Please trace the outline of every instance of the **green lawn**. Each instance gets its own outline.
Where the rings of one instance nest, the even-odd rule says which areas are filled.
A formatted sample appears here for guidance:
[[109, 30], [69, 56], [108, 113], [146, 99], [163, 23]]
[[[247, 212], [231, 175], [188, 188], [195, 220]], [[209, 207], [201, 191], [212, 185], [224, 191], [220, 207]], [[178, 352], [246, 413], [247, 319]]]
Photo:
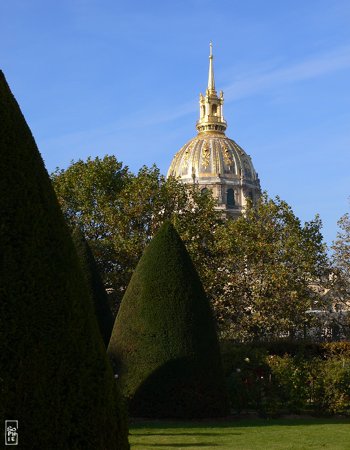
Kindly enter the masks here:
[[131, 422], [130, 427], [130, 441], [132, 450], [149, 450], [153, 449], [172, 450], [203, 448], [217, 450], [319, 450], [327, 449], [332, 450], [350, 450], [350, 419], [272, 419], [240, 420], [208, 422], [143, 421]]

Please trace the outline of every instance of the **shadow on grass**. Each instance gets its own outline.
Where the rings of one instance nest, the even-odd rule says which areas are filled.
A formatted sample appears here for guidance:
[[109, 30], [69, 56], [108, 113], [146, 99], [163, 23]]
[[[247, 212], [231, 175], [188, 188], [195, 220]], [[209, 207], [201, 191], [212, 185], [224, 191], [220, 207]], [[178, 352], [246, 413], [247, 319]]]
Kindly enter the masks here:
[[[186, 443], [167, 443], [163, 444], [155, 443], [150, 443], [148, 444], [142, 443], [142, 447], [148, 447], [153, 448], [157, 447], [178, 448], [201, 447], [207, 447], [211, 448], [219, 446], [219, 444], [214, 443], [210, 442], [204, 443], [190, 443], [184, 442]], [[136, 443], [134, 443], [134, 445], [139, 445]]]
[[[169, 433], [165, 432], [155, 433], [131, 433], [132, 436], [142, 436], [146, 437], [151, 436], [192, 436], [200, 437], [205, 436], [216, 437], [216, 436], [221, 433], [214, 433], [216, 432], [211, 433], [205, 432], [200, 432], [200, 431], [197, 433], [189, 432]], [[240, 435], [243, 433], [225, 433], [225, 435]]]
[[[178, 433], [166, 433], [167, 429], [196, 429], [200, 430], [201, 428], [208, 430], [208, 429], [229, 428], [261, 427], [272, 426], [286, 426], [290, 427], [304, 425], [302, 426], [317, 425], [346, 424], [350, 425], [350, 418], [318, 418], [310, 417], [300, 418], [258, 419], [243, 419], [234, 417], [229, 419], [209, 420], [180, 421], [133, 419], [130, 422], [130, 426], [131, 430], [143, 429], [147, 428], [152, 430], [162, 428], [165, 432], [155, 433], [153, 435], [197, 435], [194, 433], [187, 433], [183, 430]], [[215, 435], [217, 433], [209, 433], [205, 432], [201, 433], [200, 432], [198, 434], [205, 436]]]

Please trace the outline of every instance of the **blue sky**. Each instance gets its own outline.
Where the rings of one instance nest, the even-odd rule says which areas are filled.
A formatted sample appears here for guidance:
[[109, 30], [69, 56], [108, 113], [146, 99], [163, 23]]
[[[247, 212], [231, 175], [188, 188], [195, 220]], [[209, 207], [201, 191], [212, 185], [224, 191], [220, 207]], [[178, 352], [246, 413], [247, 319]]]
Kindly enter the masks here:
[[228, 124], [227, 134], [250, 154], [264, 189], [272, 196], [278, 195], [289, 203], [301, 220], [310, 220], [319, 212], [324, 224], [324, 236], [329, 245], [336, 235], [338, 218], [349, 209], [350, 181], [350, 4], [349, 0], [221, 1], [193, 0], [165, 1], [53, 0], [13, 0], [0, 2], [0, 56], [1, 66], [31, 128], [49, 172], [57, 167], [66, 168], [72, 159], [112, 154], [136, 172], [142, 165], [156, 163], [164, 174], [179, 148], [196, 134], [195, 123], [198, 117], [198, 94], [205, 91], [207, 81], [209, 41], [213, 40], [216, 87], [223, 90], [225, 97], [224, 114]]

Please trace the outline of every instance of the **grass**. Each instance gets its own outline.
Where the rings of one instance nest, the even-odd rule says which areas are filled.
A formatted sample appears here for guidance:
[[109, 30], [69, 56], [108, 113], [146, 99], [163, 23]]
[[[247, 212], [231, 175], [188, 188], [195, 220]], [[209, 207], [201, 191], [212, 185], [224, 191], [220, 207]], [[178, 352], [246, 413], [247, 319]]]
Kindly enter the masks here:
[[350, 419], [317, 419], [311, 418], [301, 419], [269, 419], [218, 421], [185, 422], [165, 421], [137, 421], [130, 424], [130, 436], [131, 450], [174, 450], [202, 448], [217, 450], [331, 450], [350, 450]]

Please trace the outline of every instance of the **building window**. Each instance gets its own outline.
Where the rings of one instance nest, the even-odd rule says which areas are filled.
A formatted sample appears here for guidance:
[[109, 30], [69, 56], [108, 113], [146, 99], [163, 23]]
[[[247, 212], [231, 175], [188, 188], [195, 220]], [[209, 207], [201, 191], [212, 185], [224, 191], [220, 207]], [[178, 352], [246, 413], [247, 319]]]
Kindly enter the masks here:
[[212, 106], [212, 114], [215, 115], [217, 114], [217, 106], [218, 105], [214, 104]]
[[234, 190], [231, 188], [230, 187], [227, 191], [227, 207], [230, 208], [234, 208], [235, 206]]
[[208, 188], [204, 187], [205, 188], [201, 189], [201, 194], [203, 194], [203, 195], [208, 193]]

